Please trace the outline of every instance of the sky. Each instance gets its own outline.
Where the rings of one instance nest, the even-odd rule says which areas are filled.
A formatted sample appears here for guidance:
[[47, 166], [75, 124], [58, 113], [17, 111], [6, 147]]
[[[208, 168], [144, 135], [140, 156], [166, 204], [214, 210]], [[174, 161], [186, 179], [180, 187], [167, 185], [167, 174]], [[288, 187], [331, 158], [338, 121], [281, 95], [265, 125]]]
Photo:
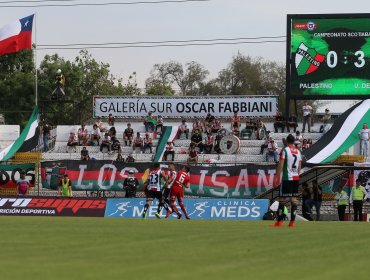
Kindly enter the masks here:
[[[9, 5], [73, 4], [90, 3], [137, 2], [137, 0], [103, 0], [87, 1], [83, 0], [51, 1], [12, 1], [0, 0], [0, 26], [32, 14], [36, 14], [33, 32], [33, 41], [39, 47], [46, 45], [85, 43], [131, 42], [181, 40], [275, 36], [286, 36], [286, 14], [347, 13], [370, 13], [370, 0], [312, 0], [305, 2], [294, 0], [214, 0], [198, 2], [124, 5], [58, 7], [3, 7]], [[285, 63], [286, 47], [284, 42], [272, 43], [201, 46], [109, 49], [88, 49], [97, 62], [109, 63], [112, 74], [127, 81], [132, 72], [136, 72], [138, 87], [145, 87], [145, 81], [149, 76], [154, 64], [177, 61], [183, 64], [193, 61], [200, 63], [210, 72], [208, 79], [216, 78], [219, 71], [227, 67], [237, 53], [254, 57], [261, 57], [266, 60]], [[37, 50], [38, 65], [45, 55], [57, 53], [66, 60], [74, 60], [80, 50]]]

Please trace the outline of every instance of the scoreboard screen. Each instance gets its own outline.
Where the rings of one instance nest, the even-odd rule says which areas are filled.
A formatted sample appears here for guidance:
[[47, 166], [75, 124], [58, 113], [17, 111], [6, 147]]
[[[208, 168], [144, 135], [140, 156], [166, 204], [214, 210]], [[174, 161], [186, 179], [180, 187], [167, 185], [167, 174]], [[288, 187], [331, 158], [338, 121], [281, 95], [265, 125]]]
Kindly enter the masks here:
[[295, 98], [309, 99], [313, 98], [332, 99], [351, 99], [356, 98], [365, 99], [370, 96], [370, 14], [334, 14], [330, 15], [288, 15], [287, 20], [287, 78], [288, 96]]

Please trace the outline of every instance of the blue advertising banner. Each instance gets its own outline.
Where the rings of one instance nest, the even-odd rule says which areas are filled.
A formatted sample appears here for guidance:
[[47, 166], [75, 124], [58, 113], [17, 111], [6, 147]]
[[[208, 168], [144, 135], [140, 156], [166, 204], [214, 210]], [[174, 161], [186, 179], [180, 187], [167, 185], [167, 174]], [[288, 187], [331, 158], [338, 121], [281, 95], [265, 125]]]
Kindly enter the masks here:
[[[269, 203], [268, 199], [260, 199], [256, 200], [252, 199], [184, 199], [184, 204], [191, 219], [211, 219], [234, 220], [262, 220], [264, 213], [268, 211]], [[113, 198], [107, 200], [105, 215], [105, 217], [132, 218], [142, 218], [143, 210], [145, 203], [145, 199], [141, 198]], [[158, 201], [154, 201], [147, 213], [147, 218], [155, 218], [155, 214], [158, 206]], [[160, 216], [165, 217], [165, 211], [163, 208]], [[178, 217], [174, 214], [169, 217], [172, 218], [176, 218]]]

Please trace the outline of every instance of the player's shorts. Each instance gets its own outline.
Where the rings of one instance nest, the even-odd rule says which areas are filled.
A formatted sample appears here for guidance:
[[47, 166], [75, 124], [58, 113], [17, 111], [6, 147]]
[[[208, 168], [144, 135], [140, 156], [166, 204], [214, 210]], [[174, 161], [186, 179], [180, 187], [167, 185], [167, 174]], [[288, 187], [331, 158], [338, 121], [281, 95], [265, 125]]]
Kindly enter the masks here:
[[170, 193], [170, 188], [165, 188], [162, 190], [163, 198], [165, 199], [169, 197]]
[[280, 196], [283, 197], [291, 197], [298, 196], [298, 194], [299, 180], [297, 180], [291, 181], [283, 180], [280, 187], [279, 192]]
[[156, 199], [161, 200], [162, 200], [162, 192], [160, 191], [148, 190], [146, 194], [147, 201], [148, 200], [152, 200], [156, 198]]
[[170, 190], [170, 196], [172, 197], [183, 198], [184, 196], [184, 191], [182, 187], [176, 186], [172, 186]]

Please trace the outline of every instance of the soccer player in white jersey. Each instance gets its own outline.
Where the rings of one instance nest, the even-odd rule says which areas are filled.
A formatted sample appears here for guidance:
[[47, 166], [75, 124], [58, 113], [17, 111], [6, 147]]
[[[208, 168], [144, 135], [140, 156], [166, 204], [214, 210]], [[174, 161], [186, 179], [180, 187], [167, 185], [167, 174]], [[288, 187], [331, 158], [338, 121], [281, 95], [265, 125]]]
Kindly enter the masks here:
[[290, 198], [291, 206], [291, 219], [288, 227], [295, 227], [295, 220], [297, 208], [297, 203], [296, 196], [298, 195], [299, 177], [301, 170], [301, 154], [299, 150], [295, 147], [294, 143], [295, 139], [293, 135], [289, 134], [286, 139], [287, 146], [281, 150], [275, 178], [275, 187], [278, 187], [280, 184], [279, 196], [279, 200], [278, 215], [277, 222], [270, 226], [281, 227], [283, 224], [284, 213], [284, 209], [285, 203], [287, 198]]
[[164, 171], [160, 169], [160, 164], [158, 163], [154, 163], [154, 167], [153, 168], [150, 172], [147, 182], [145, 184], [146, 202], [142, 216], [144, 218], [146, 218], [146, 214], [149, 207], [153, 200], [156, 199], [159, 201], [158, 207], [157, 211], [155, 215], [159, 220], [160, 218], [160, 213], [163, 206], [168, 211], [169, 209], [164, 203], [162, 192], [162, 181], [163, 179], [166, 183], [166, 175]]

